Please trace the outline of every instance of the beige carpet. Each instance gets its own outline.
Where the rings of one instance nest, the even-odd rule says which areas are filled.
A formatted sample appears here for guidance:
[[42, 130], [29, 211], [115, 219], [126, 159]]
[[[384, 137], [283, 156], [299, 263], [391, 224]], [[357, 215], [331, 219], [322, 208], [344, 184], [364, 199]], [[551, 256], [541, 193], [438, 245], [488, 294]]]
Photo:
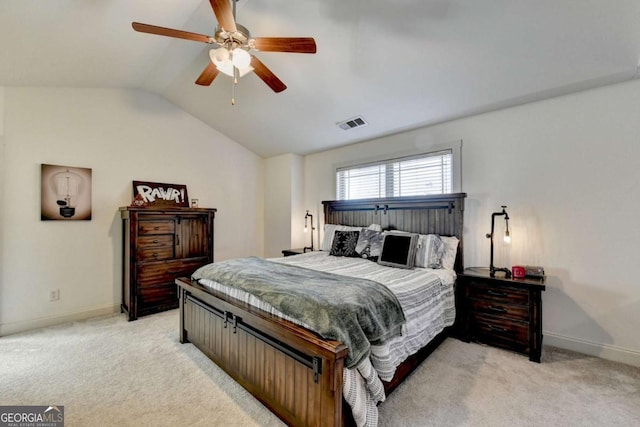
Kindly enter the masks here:
[[[281, 422], [190, 344], [182, 346], [178, 341], [178, 316], [175, 310], [128, 322], [120, 315], [63, 325], [0, 338], [0, 405], [65, 405], [66, 426], [282, 426]], [[556, 349], [544, 347], [542, 364], [532, 363], [525, 357], [489, 347], [447, 339], [380, 408], [381, 426], [640, 426], [640, 369]]]

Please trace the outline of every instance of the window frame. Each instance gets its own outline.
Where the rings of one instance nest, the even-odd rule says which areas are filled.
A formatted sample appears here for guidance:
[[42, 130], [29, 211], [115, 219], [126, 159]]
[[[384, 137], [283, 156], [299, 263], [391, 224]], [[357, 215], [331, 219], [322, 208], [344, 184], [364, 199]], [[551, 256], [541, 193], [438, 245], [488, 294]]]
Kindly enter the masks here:
[[[337, 187], [338, 181], [338, 172], [345, 169], [379, 165], [383, 163], [404, 161], [450, 151], [452, 156], [452, 163], [451, 167], [452, 173], [452, 193], [458, 193], [462, 192], [462, 140], [458, 140], [450, 143], [433, 145], [424, 150], [411, 150], [402, 152], [390, 153], [356, 161], [345, 162], [334, 165], [333, 184], [334, 197], [337, 201], [339, 196]], [[344, 199], [347, 200], [358, 200], [356, 199]]]

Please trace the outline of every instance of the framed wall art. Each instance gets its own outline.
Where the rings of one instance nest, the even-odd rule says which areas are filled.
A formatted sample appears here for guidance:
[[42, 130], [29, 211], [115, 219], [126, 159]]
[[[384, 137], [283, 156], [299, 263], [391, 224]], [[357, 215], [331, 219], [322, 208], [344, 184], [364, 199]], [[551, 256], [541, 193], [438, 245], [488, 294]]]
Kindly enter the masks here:
[[87, 168], [41, 164], [41, 220], [91, 220], [92, 212], [92, 190], [91, 186], [92, 170]]

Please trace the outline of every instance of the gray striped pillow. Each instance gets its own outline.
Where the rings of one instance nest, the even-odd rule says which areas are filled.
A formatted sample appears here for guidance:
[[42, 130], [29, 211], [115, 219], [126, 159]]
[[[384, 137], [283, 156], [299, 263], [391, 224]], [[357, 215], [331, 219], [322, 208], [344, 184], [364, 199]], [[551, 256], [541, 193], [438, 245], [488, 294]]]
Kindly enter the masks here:
[[442, 268], [442, 257], [445, 250], [445, 246], [440, 236], [433, 234], [427, 235], [419, 235], [417, 253], [416, 251], [415, 267], [423, 267], [437, 269]]

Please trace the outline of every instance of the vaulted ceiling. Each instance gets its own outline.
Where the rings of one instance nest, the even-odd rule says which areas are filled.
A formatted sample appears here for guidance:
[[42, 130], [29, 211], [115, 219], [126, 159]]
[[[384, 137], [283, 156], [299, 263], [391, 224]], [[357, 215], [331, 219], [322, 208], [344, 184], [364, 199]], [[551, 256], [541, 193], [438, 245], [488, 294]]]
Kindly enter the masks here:
[[[231, 106], [232, 79], [220, 74], [209, 88], [193, 84], [209, 61], [208, 44], [134, 32], [131, 21], [213, 35], [217, 23], [208, 0], [5, 0], [0, 3], [0, 86], [115, 88], [141, 89], [157, 93], [263, 157], [286, 153], [306, 154], [455, 118], [636, 78], [640, 53], [640, 3], [636, 0], [401, 0], [240, 0], [237, 5], [237, 21], [249, 29], [253, 36], [312, 37], [317, 41], [317, 55], [261, 52], [255, 53], [289, 88], [277, 95], [252, 72], [240, 79], [235, 89], [236, 106]], [[335, 123], [361, 115], [369, 125], [345, 131]]]

